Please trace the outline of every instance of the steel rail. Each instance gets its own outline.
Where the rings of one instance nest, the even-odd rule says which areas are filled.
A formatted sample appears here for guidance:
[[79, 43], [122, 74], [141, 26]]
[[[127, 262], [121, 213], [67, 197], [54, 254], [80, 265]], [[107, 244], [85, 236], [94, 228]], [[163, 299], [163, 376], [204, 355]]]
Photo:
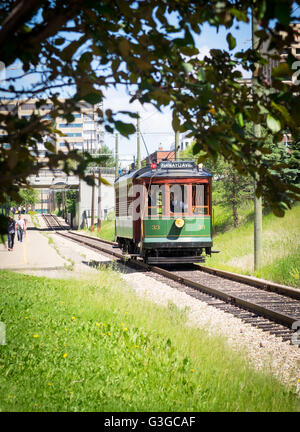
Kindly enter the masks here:
[[155, 266], [151, 266], [141, 261], [137, 260], [126, 259], [122, 253], [114, 251], [101, 245], [101, 243], [106, 245], [115, 246], [115, 243], [104, 241], [98, 238], [89, 236], [82, 234], [70, 232], [66, 233], [58, 232], [56, 233], [69, 239], [83, 244], [92, 248], [112, 255], [128, 264], [136, 266], [145, 270], [154, 272], [163, 276], [190, 287], [211, 295], [231, 304], [247, 310], [288, 327], [291, 328], [294, 322], [300, 318], [281, 311], [275, 310], [248, 300], [238, 295], [231, 293], [229, 294], [220, 290], [178, 275], [162, 268]]
[[[197, 264], [195, 264], [201, 271], [221, 277], [234, 281], [243, 283], [266, 291], [273, 292], [299, 300], [300, 300], [300, 289], [295, 288], [275, 283], [261, 279], [239, 274], [217, 269]], [[113, 246], [117, 246], [117, 243], [91, 236], [85, 234], [70, 230], [69, 232], [75, 235], [82, 237], [91, 238], [99, 242], [105, 243], [109, 244]]]

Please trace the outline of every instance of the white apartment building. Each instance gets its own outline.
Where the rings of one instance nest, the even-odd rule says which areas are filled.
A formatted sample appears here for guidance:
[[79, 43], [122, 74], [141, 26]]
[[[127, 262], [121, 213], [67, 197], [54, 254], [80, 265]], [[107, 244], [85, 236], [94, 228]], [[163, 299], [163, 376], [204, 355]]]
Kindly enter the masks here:
[[[55, 143], [56, 151], [68, 152], [68, 147], [71, 149], [76, 149], [80, 151], [88, 151], [91, 153], [100, 153], [104, 138], [104, 129], [99, 123], [99, 118], [97, 112], [97, 106], [82, 102], [80, 105], [80, 112], [73, 112], [74, 121], [69, 123], [63, 118], [58, 116], [55, 120], [55, 128], [65, 135], [55, 134], [55, 139], [50, 140]], [[39, 99], [31, 99], [26, 101], [21, 100], [9, 101], [2, 100], [0, 104], [0, 111], [3, 113], [16, 110], [20, 118], [30, 118], [33, 113], [43, 116], [45, 120], [52, 120], [50, 113], [53, 107], [50, 101], [39, 108], [35, 107]], [[51, 138], [48, 136], [44, 136], [41, 142], [37, 143], [39, 152], [39, 157], [44, 158], [46, 150], [44, 144]]]
[[[94, 154], [100, 153], [104, 138], [104, 128], [98, 123], [99, 118], [96, 111], [98, 107], [84, 102], [80, 103], [80, 111], [73, 113], [74, 119], [70, 124], [59, 115], [54, 121], [50, 115], [53, 106], [50, 101], [37, 109], [36, 103], [40, 100], [36, 99], [28, 100], [0, 100], [0, 112], [4, 114], [10, 112], [17, 112], [19, 118], [30, 118], [33, 113], [43, 116], [44, 119], [53, 121], [53, 126], [63, 134], [63, 136], [55, 132], [54, 136], [45, 135], [37, 145], [39, 153], [38, 159], [42, 161], [46, 154], [45, 142], [50, 142], [55, 145], [56, 152], [61, 151], [68, 152], [68, 147], [71, 149], [76, 149], [80, 151], [88, 151]], [[35, 206], [35, 210], [40, 213], [48, 213], [50, 210], [50, 190], [41, 187], [39, 189], [39, 201]], [[6, 142], [2, 147], [10, 149], [10, 143]], [[0, 135], [5, 136], [6, 132], [0, 128]], [[48, 170], [42, 170], [40, 174], [43, 178], [43, 172]]]

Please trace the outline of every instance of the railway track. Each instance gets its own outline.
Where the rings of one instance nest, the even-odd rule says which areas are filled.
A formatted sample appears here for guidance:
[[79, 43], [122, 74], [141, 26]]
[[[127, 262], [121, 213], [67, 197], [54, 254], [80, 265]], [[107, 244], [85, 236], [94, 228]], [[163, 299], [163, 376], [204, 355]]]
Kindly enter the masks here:
[[183, 265], [179, 268], [174, 265], [166, 267], [151, 266], [139, 260], [128, 259], [122, 255], [116, 244], [74, 232], [65, 231], [65, 227], [61, 226], [57, 217], [46, 215], [47, 225], [54, 230], [58, 229], [57, 233], [71, 240], [113, 256], [121, 260], [125, 260], [127, 265], [133, 266], [143, 271], [148, 271], [151, 276], [205, 302], [210, 305], [230, 313], [246, 322], [283, 339], [291, 341], [292, 336], [297, 328], [295, 324], [298, 320], [300, 328], [300, 290], [255, 279], [243, 277], [226, 272], [219, 272], [215, 269], [208, 269], [194, 265]]

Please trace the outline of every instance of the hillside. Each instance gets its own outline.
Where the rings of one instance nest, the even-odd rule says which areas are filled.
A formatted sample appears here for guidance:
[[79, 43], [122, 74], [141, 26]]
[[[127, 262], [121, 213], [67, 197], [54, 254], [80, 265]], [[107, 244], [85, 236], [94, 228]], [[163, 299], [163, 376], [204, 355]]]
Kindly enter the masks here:
[[215, 207], [215, 226], [214, 249], [222, 251], [218, 254], [215, 254], [205, 263], [209, 266], [244, 274], [253, 275], [265, 279], [280, 283], [297, 287], [300, 287], [300, 250], [299, 246], [300, 230], [300, 204], [286, 212], [285, 218], [279, 218], [270, 213], [263, 215], [263, 267], [258, 271], [254, 273], [253, 264], [254, 260], [253, 255], [254, 244], [253, 237], [253, 211], [252, 206], [246, 203], [241, 210], [241, 223], [239, 227], [235, 229], [231, 228], [231, 216], [229, 208]]

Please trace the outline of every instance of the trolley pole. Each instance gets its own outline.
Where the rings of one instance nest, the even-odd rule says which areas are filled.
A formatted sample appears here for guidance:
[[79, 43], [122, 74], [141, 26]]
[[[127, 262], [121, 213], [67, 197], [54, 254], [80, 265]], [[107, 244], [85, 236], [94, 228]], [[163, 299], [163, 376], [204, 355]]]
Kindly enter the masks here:
[[[261, 267], [262, 261], [262, 197], [257, 197], [256, 194], [257, 181], [259, 180], [259, 175], [256, 173], [254, 183], [254, 269], [255, 271]], [[259, 38], [254, 34], [258, 29], [258, 23], [255, 17], [252, 8], [252, 50], [258, 50]], [[256, 88], [256, 80], [259, 74], [259, 68], [258, 64], [254, 73], [253, 72], [252, 83], [253, 97], [255, 96]], [[261, 126], [258, 124], [254, 124], [254, 135], [258, 140], [261, 136]]]
[[137, 116], [138, 114], [137, 121], [137, 169], [140, 169], [141, 167], [141, 161], [140, 144], [140, 115], [138, 111]]
[[[94, 204], [95, 198], [95, 184], [93, 184], [92, 187], [92, 194], [91, 211], [91, 230], [94, 231], [94, 214], [95, 208]], [[93, 166], [92, 171], [93, 175], [93, 179], [95, 182], [95, 169]]]
[[98, 208], [97, 227], [97, 231], [100, 231], [101, 229], [101, 225], [102, 207], [102, 194], [101, 196], [102, 190], [102, 186], [101, 182], [102, 170], [101, 166], [99, 166], [98, 177]]

